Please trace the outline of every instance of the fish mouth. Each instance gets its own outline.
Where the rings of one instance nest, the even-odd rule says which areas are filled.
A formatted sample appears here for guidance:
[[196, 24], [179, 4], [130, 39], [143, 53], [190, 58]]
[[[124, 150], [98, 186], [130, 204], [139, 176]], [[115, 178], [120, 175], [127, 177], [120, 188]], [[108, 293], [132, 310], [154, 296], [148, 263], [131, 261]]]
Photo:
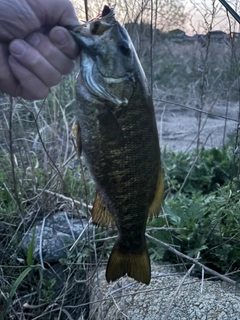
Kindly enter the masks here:
[[[102, 35], [106, 30], [110, 28], [116, 23], [115, 19], [113, 19], [115, 15], [114, 8], [110, 8], [106, 4], [103, 9], [101, 14], [100, 14], [96, 17], [88, 21], [83, 24], [73, 27], [66, 27], [71, 30], [70, 31], [75, 39], [76, 39], [78, 43], [79, 39], [78, 40], [75, 38], [77, 34], [80, 34], [81, 36], [90, 37], [94, 35]], [[96, 22], [99, 21], [99, 24]], [[71, 32], [72, 30], [74, 33]]]
[[[133, 78], [133, 75], [131, 71], [125, 70], [121, 75], [121, 73], [114, 75], [105, 75], [102, 69], [97, 67], [98, 63], [96, 65], [97, 70], [94, 67], [95, 59], [99, 59], [96, 55], [96, 46], [91, 53], [90, 45], [85, 47], [83, 42], [82, 46], [85, 50], [87, 54], [82, 51], [82, 56], [84, 56], [87, 67], [84, 68], [83, 77], [89, 91], [96, 98], [100, 100], [106, 100], [118, 106], [123, 105], [127, 105], [129, 100], [129, 95], [122, 92], [122, 96], [120, 97], [113, 93], [110, 87], [120, 85], [124, 83], [129, 83], [129, 80]], [[115, 15], [114, 8], [110, 8], [109, 6], [105, 5], [101, 13], [95, 18], [87, 22], [83, 25], [77, 28], [81, 34], [85, 39], [88, 38], [90, 42], [93, 36], [102, 36], [105, 32], [113, 27], [117, 23], [114, 17]], [[97, 80], [95, 76], [97, 72], [99, 76]]]
[[90, 21], [90, 22], [92, 21], [99, 20], [105, 18], [109, 18], [110, 16], [114, 16], [114, 7], [110, 8], [109, 6], [105, 5], [104, 6], [104, 7], [101, 14], [100, 14], [95, 18]]
[[[125, 69], [121, 68], [115, 69], [113, 68], [109, 69], [102, 60], [102, 56], [99, 52], [98, 43], [96, 39], [103, 39], [104, 46], [111, 37], [109, 34], [113, 31], [111, 31], [118, 23], [115, 19], [115, 15], [114, 8], [110, 8], [109, 6], [105, 5], [101, 13], [95, 18], [83, 24], [70, 29], [70, 31], [73, 37], [82, 49], [81, 56], [82, 76], [89, 91], [94, 97], [100, 100], [106, 100], [118, 106], [123, 105], [127, 105], [132, 92], [130, 88], [125, 89], [125, 87], [130, 87], [129, 85], [133, 78], [133, 70], [130, 68]], [[104, 52], [106, 58], [108, 53], [109, 52]], [[116, 88], [123, 88], [120, 90], [116, 90]]]
[[102, 17], [106, 16], [114, 10], [114, 8], [110, 8], [109, 6], [105, 5], [102, 11]]

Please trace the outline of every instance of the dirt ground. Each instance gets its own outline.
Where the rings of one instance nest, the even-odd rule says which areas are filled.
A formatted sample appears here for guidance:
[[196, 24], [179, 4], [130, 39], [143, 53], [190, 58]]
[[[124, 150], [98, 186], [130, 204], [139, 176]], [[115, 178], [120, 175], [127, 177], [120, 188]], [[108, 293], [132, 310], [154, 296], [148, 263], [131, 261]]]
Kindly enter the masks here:
[[[156, 109], [156, 116], [161, 148], [165, 147], [169, 150], [176, 152], [182, 151], [184, 152], [195, 149], [197, 144], [198, 131], [199, 111], [186, 109], [180, 106], [168, 104], [161, 106], [161, 103]], [[228, 135], [236, 133], [239, 107], [238, 103], [230, 103], [226, 116], [226, 105], [222, 102], [212, 108], [211, 116], [202, 113], [200, 132], [200, 145], [205, 147], [207, 149], [214, 148], [212, 147], [218, 148], [228, 141]], [[225, 119], [227, 115], [227, 119]]]

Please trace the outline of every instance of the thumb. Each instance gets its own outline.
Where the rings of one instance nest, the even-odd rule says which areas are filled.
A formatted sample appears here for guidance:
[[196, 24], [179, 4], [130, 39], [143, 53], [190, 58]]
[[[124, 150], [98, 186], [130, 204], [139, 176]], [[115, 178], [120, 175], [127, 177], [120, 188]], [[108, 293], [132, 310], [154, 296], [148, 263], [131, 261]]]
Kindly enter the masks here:
[[42, 26], [52, 27], [58, 25], [62, 26], [79, 24], [74, 8], [72, 4], [69, 0], [38, 0], [32, 1], [28, 0], [29, 4], [30, 4], [32, 9], [35, 13], [39, 19]]

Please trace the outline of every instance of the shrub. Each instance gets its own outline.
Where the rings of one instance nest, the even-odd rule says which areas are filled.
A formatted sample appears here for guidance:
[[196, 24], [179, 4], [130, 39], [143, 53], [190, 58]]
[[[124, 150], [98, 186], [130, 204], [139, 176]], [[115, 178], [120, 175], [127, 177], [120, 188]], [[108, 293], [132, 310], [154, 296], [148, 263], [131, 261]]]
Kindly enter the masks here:
[[202, 150], [198, 155], [194, 152], [185, 153], [181, 152], [177, 154], [173, 152], [167, 152], [165, 149], [162, 156], [164, 162], [166, 185], [165, 190], [172, 194], [177, 192], [180, 190], [185, 193], [190, 195], [196, 193], [208, 194], [210, 192], [214, 191], [217, 187], [226, 185], [236, 173], [238, 165], [234, 160], [233, 155], [232, 144], [230, 143], [221, 150], [215, 148], [208, 150]]
[[[152, 231], [157, 239], [173, 245], [181, 252], [191, 257], [196, 257], [200, 251], [201, 263], [220, 272], [226, 273], [240, 268], [240, 232], [239, 228], [240, 220], [239, 208], [240, 202], [240, 193], [231, 183], [223, 187], [218, 187], [216, 191], [211, 192], [207, 195], [203, 195], [199, 193], [192, 194], [191, 197], [183, 193], [166, 200], [163, 209], [164, 214], [158, 218], [154, 219], [149, 225], [152, 227], [167, 227], [171, 230], [166, 230]], [[177, 257], [171, 253], [165, 252], [160, 248], [159, 254], [158, 258], [173, 262], [177, 262]], [[158, 250], [157, 246], [153, 245], [153, 253]]]

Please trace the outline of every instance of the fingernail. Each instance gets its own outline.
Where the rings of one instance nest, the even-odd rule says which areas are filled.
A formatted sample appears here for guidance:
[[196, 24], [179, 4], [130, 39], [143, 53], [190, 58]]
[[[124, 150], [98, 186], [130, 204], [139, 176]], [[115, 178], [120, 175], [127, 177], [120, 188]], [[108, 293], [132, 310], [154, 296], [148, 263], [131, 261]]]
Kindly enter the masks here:
[[16, 40], [11, 43], [9, 48], [12, 54], [19, 55], [23, 55], [26, 51], [27, 48], [25, 43], [22, 41]]
[[26, 41], [34, 47], [37, 47], [41, 41], [41, 39], [38, 33], [34, 33], [32, 34], [26, 38]]
[[59, 45], [65, 45], [68, 40], [68, 39], [64, 31], [60, 30], [55, 30], [53, 35], [54, 37], [54, 39], [53, 39], [56, 44]]

